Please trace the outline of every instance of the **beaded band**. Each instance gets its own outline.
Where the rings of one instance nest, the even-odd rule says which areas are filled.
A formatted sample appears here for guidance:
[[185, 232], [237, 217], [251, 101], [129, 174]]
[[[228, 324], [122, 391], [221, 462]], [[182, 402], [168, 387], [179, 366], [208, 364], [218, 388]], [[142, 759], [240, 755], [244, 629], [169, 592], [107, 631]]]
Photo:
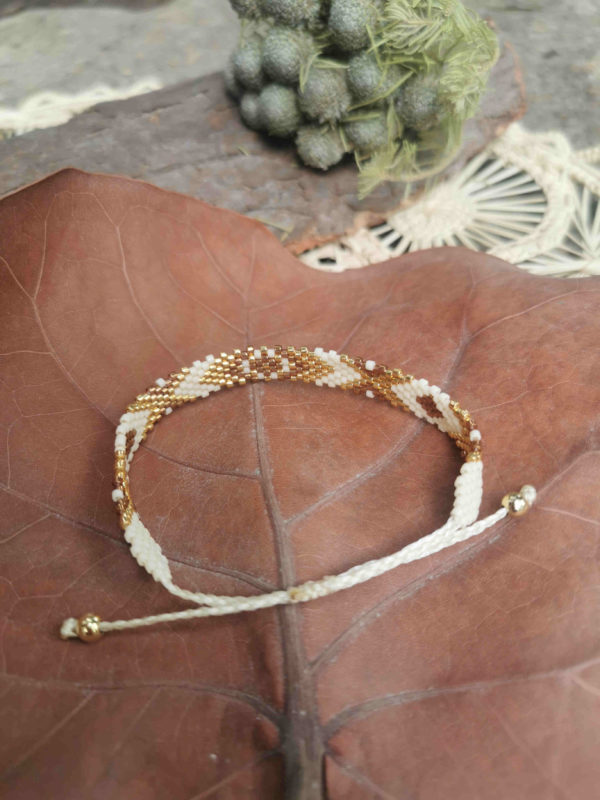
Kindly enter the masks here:
[[[144, 569], [173, 595], [197, 604], [202, 607], [130, 620], [102, 621], [95, 613], [65, 620], [61, 628], [61, 637], [95, 641], [105, 632], [203, 616], [221, 615], [285, 604], [303, 602], [330, 594], [371, 579], [405, 563], [422, 558], [481, 533], [507, 515], [520, 516], [528, 510], [535, 500], [535, 488], [528, 486], [504, 496], [500, 510], [476, 523], [482, 498], [482, 462], [481, 435], [470, 415], [438, 387], [399, 370], [330, 350], [274, 346], [257, 348], [249, 347], [216, 357], [211, 355], [158, 381], [134, 401], [120, 419], [115, 438], [115, 489], [113, 493], [125, 539], [131, 545], [131, 554]], [[137, 513], [130, 493], [129, 470], [134, 454], [157, 422], [176, 408], [224, 388], [271, 380], [301, 381], [321, 386], [336, 387], [372, 398], [382, 399], [436, 426], [453, 440], [465, 459], [455, 483], [454, 503], [448, 520], [441, 528], [392, 554], [351, 568], [342, 573], [262, 595], [242, 596], [213, 595], [183, 589], [174, 583], [168, 561]]]

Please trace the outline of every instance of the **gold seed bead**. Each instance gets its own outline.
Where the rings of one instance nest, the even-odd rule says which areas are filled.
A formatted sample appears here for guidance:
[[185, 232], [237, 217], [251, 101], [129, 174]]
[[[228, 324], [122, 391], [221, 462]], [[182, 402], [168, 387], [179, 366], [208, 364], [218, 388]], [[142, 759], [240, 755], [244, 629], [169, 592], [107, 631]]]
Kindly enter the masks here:
[[93, 613], [87, 613], [78, 619], [77, 624], [77, 636], [83, 641], [89, 643], [94, 642], [101, 638], [102, 634], [100, 627], [101, 620], [99, 616]]

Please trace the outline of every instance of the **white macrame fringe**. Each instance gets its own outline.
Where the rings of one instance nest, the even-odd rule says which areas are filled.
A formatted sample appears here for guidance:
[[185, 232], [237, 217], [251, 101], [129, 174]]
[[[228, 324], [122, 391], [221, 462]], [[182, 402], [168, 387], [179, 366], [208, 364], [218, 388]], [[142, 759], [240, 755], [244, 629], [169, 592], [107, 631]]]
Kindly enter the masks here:
[[156, 78], [151, 77], [138, 80], [128, 86], [117, 88], [102, 84], [97, 85], [79, 93], [66, 93], [55, 91], [38, 92], [25, 100], [16, 108], [0, 106], [0, 130], [15, 135], [19, 135], [39, 129], [43, 129], [64, 124], [77, 115], [101, 103], [126, 99], [158, 90], [163, 85]]
[[592, 166], [600, 161], [600, 146], [576, 152], [562, 133], [533, 133], [514, 123], [503, 135], [468, 163], [460, 173], [435, 185], [412, 203], [389, 215], [383, 224], [362, 228], [335, 241], [303, 253], [300, 260], [315, 269], [336, 272], [359, 268], [410, 252], [441, 246], [463, 246], [501, 258], [534, 274], [561, 277], [586, 277], [600, 274], [600, 171]]

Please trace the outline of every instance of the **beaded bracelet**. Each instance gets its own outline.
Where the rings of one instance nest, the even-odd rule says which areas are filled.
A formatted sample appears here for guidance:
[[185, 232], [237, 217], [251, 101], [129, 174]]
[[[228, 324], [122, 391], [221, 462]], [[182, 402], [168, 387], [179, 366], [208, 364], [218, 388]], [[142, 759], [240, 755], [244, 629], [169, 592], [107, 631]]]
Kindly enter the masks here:
[[[274, 346], [257, 348], [249, 347], [216, 357], [211, 355], [157, 382], [130, 405], [120, 419], [115, 438], [115, 488], [112, 494], [131, 553], [140, 565], [173, 595], [194, 603], [201, 607], [135, 619], [109, 622], [92, 613], [64, 620], [60, 632], [63, 639], [77, 637], [86, 642], [96, 641], [104, 632], [140, 627], [157, 623], [254, 610], [282, 604], [304, 602], [354, 586], [404, 564], [430, 555], [452, 545], [478, 535], [508, 515], [519, 516], [527, 512], [535, 500], [536, 490], [528, 485], [506, 495], [499, 510], [477, 523], [483, 488], [481, 435], [469, 413], [436, 386], [396, 369], [389, 369], [372, 361], [340, 354], [330, 350]], [[448, 521], [440, 528], [392, 554], [360, 564], [341, 573], [261, 595], [243, 596], [214, 595], [186, 590], [174, 584], [168, 561], [135, 510], [130, 491], [129, 470], [134, 454], [156, 422], [179, 406], [223, 389], [255, 382], [273, 380], [301, 381], [319, 386], [337, 387], [384, 400], [436, 426], [453, 440], [463, 455], [464, 462], [455, 481], [454, 502]]]

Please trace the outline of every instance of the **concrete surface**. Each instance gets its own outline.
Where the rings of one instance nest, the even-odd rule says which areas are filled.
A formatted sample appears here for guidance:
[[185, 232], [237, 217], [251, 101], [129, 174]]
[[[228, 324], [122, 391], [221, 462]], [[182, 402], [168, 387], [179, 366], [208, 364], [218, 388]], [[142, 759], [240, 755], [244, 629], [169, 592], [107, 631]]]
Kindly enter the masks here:
[[237, 20], [226, 0], [175, 0], [175, 2], [144, 11], [133, 11], [112, 7], [78, 7], [29, 10], [0, 19], [0, 105], [14, 106], [37, 92], [48, 90], [78, 93], [99, 82], [123, 90], [141, 78], [156, 77], [162, 86], [169, 86], [221, 69], [237, 39]]
[[[45, 88], [79, 93], [97, 82], [124, 89], [140, 78], [155, 77], [165, 87], [221, 69], [236, 38], [237, 21], [226, 0], [179, 0], [142, 11], [88, 4], [78, 6], [25, 10], [0, 19], [0, 105], [13, 106]], [[522, 59], [530, 106], [526, 124], [534, 130], [562, 129], [578, 147], [600, 143], [600, 0], [489, 0], [470, 0], [470, 5], [493, 19], [499, 30], [511, 41]], [[28, 4], [28, 0], [13, 0], [13, 8]]]
[[495, 25], [514, 46], [521, 59], [528, 97], [529, 109], [524, 123], [532, 130], [558, 129], [565, 133], [577, 148], [600, 144], [600, 0], [490, 0], [471, 0], [467, 4], [494, 20]]
[[168, 0], [0, 0], [0, 16], [7, 16], [15, 14], [25, 10], [41, 7], [63, 7], [81, 5], [88, 7], [103, 6], [107, 5], [110, 6], [125, 7], [137, 10], [150, 8], [168, 2]]

